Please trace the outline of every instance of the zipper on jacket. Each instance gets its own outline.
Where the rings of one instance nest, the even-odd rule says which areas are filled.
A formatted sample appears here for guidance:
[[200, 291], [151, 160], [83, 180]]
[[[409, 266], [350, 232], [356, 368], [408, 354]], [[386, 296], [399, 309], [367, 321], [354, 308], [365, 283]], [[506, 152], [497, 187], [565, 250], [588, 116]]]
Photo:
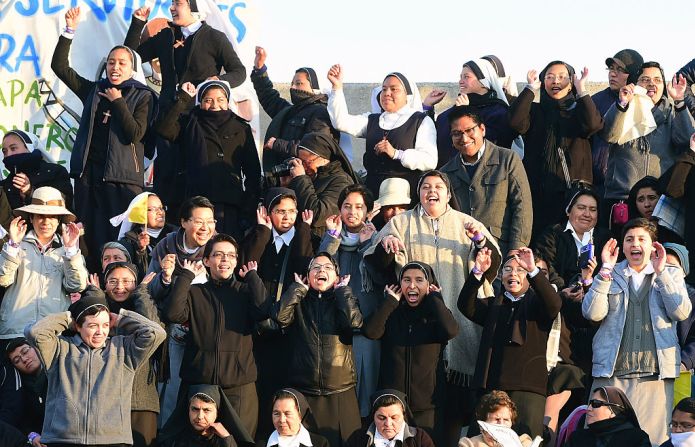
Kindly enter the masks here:
[[411, 383], [412, 343], [412, 323], [408, 323], [408, 339], [406, 343], [405, 374], [405, 383], [404, 389], [406, 390], [407, 396], [409, 401], [412, 402]]
[[322, 365], [322, 339], [320, 330], [321, 324], [320, 318], [321, 314], [320, 310], [322, 293], [319, 291], [316, 309], [317, 334], [318, 344], [317, 354], [318, 353], [317, 363], [318, 377], [318, 394], [321, 395], [323, 390]]
[[140, 169], [139, 164], [137, 158], [136, 150], [135, 145], [136, 144], [132, 143], [130, 144], [134, 162], [135, 166], [135, 170], [136, 172], [140, 172]]
[[85, 425], [84, 440], [85, 444], [88, 444], [89, 428], [89, 418], [91, 403], [91, 392], [92, 388], [91, 383], [92, 359], [93, 349], [87, 346], [88, 354], [88, 359], [87, 380], [88, 390], [87, 403], [85, 415]]
[[215, 358], [213, 374], [213, 381], [217, 381], [220, 386], [223, 384], [218, 380], [219, 374], [219, 352], [221, 340], [220, 339], [220, 333], [222, 329], [223, 325], [222, 318], [222, 306], [220, 301], [216, 299], [218, 308], [218, 313], [216, 333], [216, 337]]

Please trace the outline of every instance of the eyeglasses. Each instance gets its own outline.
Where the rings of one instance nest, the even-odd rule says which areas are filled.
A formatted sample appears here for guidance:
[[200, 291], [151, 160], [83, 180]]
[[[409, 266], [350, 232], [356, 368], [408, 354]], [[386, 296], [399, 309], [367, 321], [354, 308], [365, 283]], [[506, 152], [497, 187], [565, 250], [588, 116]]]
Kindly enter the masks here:
[[528, 273], [529, 272], [525, 269], [520, 267], [504, 266], [502, 270], [503, 270], [504, 273], [516, 273], [524, 275]]
[[296, 209], [284, 210], [278, 209], [274, 209], [272, 212], [273, 214], [284, 217], [289, 216], [293, 216], [298, 214], [298, 212]]
[[564, 82], [564, 81], [569, 79], [569, 75], [562, 74], [560, 75], [550, 74], [546, 74], [544, 78], [546, 80], [551, 82], [555, 82], [556, 80], [560, 82]]
[[335, 266], [334, 268], [333, 264], [327, 263], [329, 264], [316, 264], [310, 267], [310, 271], [318, 272], [322, 270], [322, 269], [328, 272], [336, 271], [335, 270]]
[[137, 280], [131, 279], [121, 279], [111, 278], [113, 279], [109, 279], [106, 283], [108, 286], [115, 287], [121, 284], [125, 286], [133, 285], [136, 281]]
[[690, 431], [694, 428], [695, 428], [695, 424], [691, 424], [674, 422], [673, 421], [669, 423], [669, 427], [673, 430], [677, 430]]
[[13, 356], [11, 360], [12, 364], [16, 366], [17, 365], [27, 356], [32, 348], [28, 345], [24, 345], [20, 351], [18, 355]]
[[589, 405], [593, 408], [595, 409], [599, 408], [603, 406], [616, 407], [614, 408], [624, 409], [621, 405], [613, 403], [606, 402], [598, 399], [593, 399], [589, 401]]
[[628, 72], [624, 69], [625, 68], [612, 66], [613, 67], [607, 67], [606, 69], [609, 73], [614, 74], [628, 74]]
[[217, 252], [213, 252], [210, 256], [216, 260], [220, 260], [224, 258], [234, 259], [238, 259], [238, 254], [233, 252], [227, 252], [227, 253], [219, 251], [215, 251]]
[[652, 78], [648, 77], [641, 77], [639, 78], [638, 79], [638, 83], [641, 84], [652, 84], [659, 85], [663, 84], [663, 79], [656, 77]]
[[203, 226], [212, 227], [216, 225], [217, 221], [217, 220], [214, 219], [205, 221], [200, 219], [195, 219], [189, 218], [187, 220], [193, 223], [193, 226], [199, 228]]
[[147, 208], [147, 212], [157, 213], [160, 212], [165, 212], [167, 208], [163, 206], [158, 206], [160, 207], [149, 207]]
[[480, 125], [478, 124], [475, 125], [469, 128], [462, 131], [454, 130], [456, 131], [451, 131], [450, 136], [454, 139], [461, 139], [464, 134], [470, 137], [472, 137], [475, 133], [475, 129]]

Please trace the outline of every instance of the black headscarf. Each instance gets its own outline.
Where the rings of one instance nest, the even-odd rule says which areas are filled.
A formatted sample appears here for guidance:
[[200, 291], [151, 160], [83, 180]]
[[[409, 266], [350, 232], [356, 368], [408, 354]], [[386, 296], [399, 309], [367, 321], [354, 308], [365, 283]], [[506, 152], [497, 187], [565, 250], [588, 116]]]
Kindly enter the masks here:
[[305, 428], [315, 428], [316, 426], [310, 406], [305, 396], [299, 391], [293, 388], [284, 388], [275, 393], [273, 400], [273, 406], [275, 401], [284, 397], [279, 397], [280, 393], [286, 393], [292, 396], [298, 408], [300, 419]]
[[615, 415], [614, 418], [598, 421], [588, 425], [588, 429], [596, 436], [603, 436], [620, 431], [631, 429], [641, 429], [637, 416], [628, 398], [622, 390], [616, 387], [608, 386], [593, 389], [593, 393], [599, 391], [606, 401], [606, 402], [619, 405], [621, 407], [609, 406]]
[[408, 270], [416, 269], [422, 271], [429, 283], [439, 287], [434, 271], [430, 265], [423, 262], [417, 261], [412, 261], [405, 264], [401, 270], [400, 270], [398, 278], [399, 284], [402, 279], [404, 273]]
[[191, 385], [185, 399], [180, 399], [171, 415], [163, 427], [157, 440], [163, 445], [167, 445], [173, 441], [178, 439], [182, 439], [184, 435], [192, 430], [189, 417], [189, 407], [191, 399], [197, 394], [205, 394], [215, 402], [217, 409], [217, 417], [216, 422], [220, 422], [231, 435], [238, 446], [243, 447], [250, 447], [255, 446], [255, 442], [245, 429], [237, 413], [220, 387], [216, 385], [196, 384], [198, 385]]
[[376, 406], [378, 400], [384, 396], [391, 396], [397, 399], [402, 404], [404, 411], [404, 420], [406, 424], [416, 426], [415, 423], [413, 414], [407, 402], [408, 402], [407, 395], [400, 391], [393, 389], [381, 389], [376, 391], [370, 396], [371, 408], [369, 417], [369, 421], [373, 422], [375, 413], [380, 407]]
[[304, 149], [330, 161], [339, 161], [343, 170], [349, 175], [353, 182], [358, 183], [358, 179], [354, 171], [350, 162], [342, 149], [331, 135], [320, 132], [310, 132], [303, 136], [298, 145], [298, 149]]

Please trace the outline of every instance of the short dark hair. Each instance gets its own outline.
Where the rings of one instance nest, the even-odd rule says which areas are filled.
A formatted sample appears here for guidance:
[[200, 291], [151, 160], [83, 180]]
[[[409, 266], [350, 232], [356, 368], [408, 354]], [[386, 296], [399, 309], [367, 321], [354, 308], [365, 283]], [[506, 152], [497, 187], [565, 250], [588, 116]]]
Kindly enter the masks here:
[[482, 396], [477, 406], [475, 411], [477, 419], [483, 421], [487, 420], [487, 415], [496, 411], [502, 407], [507, 407], [510, 411], [513, 425], [515, 423], [517, 416], [517, 409], [515, 404], [506, 392], [497, 390], [494, 390], [489, 393]]
[[651, 236], [652, 242], [656, 242], [658, 239], [658, 230], [656, 224], [649, 220], [645, 218], [636, 218], [628, 221], [623, 227], [621, 237], [621, 242], [624, 242], [625, 237], [628, 231], [632, 229], [639, 228], [643, 229]]
[[105, 312], [109, 313], [109, 308], [103, 305], [96, 305], [86, 309], [86, 310], [81, 313], [75, 322], [77, 326], [82, 326], [87, 316], [91, 316], [96, 315], [101, 312]]
[[628, 211], [628, 215], [633, 218], [640, 217], [637, 207], [637, 195], [640, 189], [647, 188], [653, 189], [657, 195], [661, 196], [661, 191], [658, 183], [658, 179], [652, 176], [646, 176], [636, 182], [630, 190], [627, 199]]
[[338, 209], [342, 208], [342, 205], [346, 199], [349, 194], [353, 193], [357, 193], [362, 196], [364, 201], [367, 208], [367, 212], [371, 212], [374, 206], [374, 199], [371, 191], [361, 184], [352, 184], [344, 188], [340, 193], [338, 199]]
[[[661, 74], [662, 79], [665, 83], [666, 81], [665, 74], [663, 69], [659, 63], [655, 61], [647, 61], [649, 62], [644, 62], [640, 68], [639, 72], [638, 77], [642, 75], [643, 71], [648, 68], [658, 68]], [[664, 89], [664, 91], [663, 95], [667, 94], [666, 93], [666, 89]]]
[[239, 255], [239, 246], [236, 240], [232, 236], [222, 233], [218, 233], [209, 239], [204, 248], [203, 255], [204, 258], [209, 258], [212, 252], [213, 247], [217, 243], [224, 242], [228, 242], [232, 244]]
[[207, 197], [199, 196], [193, 196], [182, 203], [180, 210], [180, 220], [186, 220], [191, 218], [193, 209], [198, 208], [210, 208], [214, 213], [214, 206]]
[[483, 124], [483, 121], [480, 115], [472, 106], [455, 106], [451, 108], [448, 117], [448, 121], [450, 126], [457, 120], [461, 118], [466, 117], [470, 118], [476, 125]]
[[691, 397], [686, 397], [679, 401], [677, 405], [674, 408], [674, 412], [677, 410], [686, 413], [690, 414], [691, 418], [695, 419], [695, 399]]

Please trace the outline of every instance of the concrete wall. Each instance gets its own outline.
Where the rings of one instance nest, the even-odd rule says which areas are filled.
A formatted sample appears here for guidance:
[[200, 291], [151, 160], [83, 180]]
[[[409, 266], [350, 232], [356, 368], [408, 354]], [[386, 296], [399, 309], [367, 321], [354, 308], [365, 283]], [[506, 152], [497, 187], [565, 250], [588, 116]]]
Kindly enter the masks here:
[[[371, 93], [374, 87], [380, 84], [345, 84], [344, 86], [348, 109], [353, 114], [359, 114], [371, 111]], [[417, 86], [423, 99], [433, 88], [445, 89], [448, 93], [441, 103], [436, 106], [436, 112], [444, 111], [453, 105], [458, 91], [458, 83], [422, 83]], [[362, 158], [365, 148], [365, 144], [364, 139], [352, 137], [353, 150], [352, 159], [355, 170], [359, 170], [363, 167], [362, 162]], [[276, 83], [275, 86], [283, 97], [289, 99], [289, 84], [282, 84]], [[264, 135], [270, 120], [268, 116], [265, 112], [261, 111], [261, 135]], [[589, 89], [592, 94], [606, 87], [607, 83], [589, 83]], [[517, 88], [520, 90], [526, 85], [520, 83]]]

